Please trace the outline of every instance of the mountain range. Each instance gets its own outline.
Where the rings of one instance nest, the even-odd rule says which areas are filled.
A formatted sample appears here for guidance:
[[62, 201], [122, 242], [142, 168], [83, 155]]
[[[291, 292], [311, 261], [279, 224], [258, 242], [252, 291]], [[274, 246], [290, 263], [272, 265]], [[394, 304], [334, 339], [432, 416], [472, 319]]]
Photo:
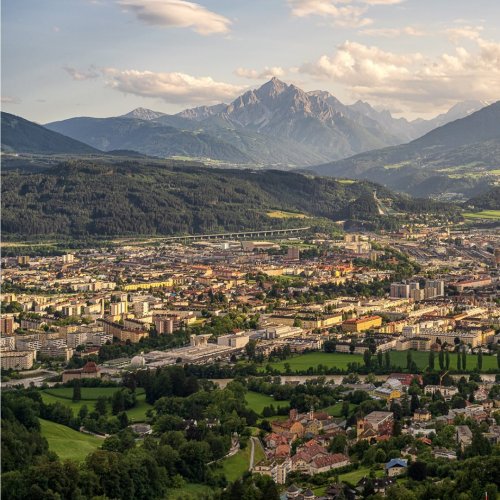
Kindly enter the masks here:
[[231, 103], [187, 109], [175, 115], [139, 108], [119, 117], [101, 118], [79, 117], [46, 124], [46, 128], [105, 151], [116, 149], [129, 149], [148, 155], [163, 157], [178, 156], [213, 160], [227, 164], [287, 168], [313, 165], [347, 157], [366, 151], [399, 144], [417, 138], [437, 126], [470, 113], [484, 106], [482, 101], [469, 101], [453, 107], [449, 112], [434, 119], [409, 121], [403, 118], [396, 119], [387, 111], [377, 111], [367, 103], [359, 101], [352, 105], [345, 105], [327, 91], [305, 91], [274, 78], [257, 89], [247, 91]]
[[466, 197], [474, 196], [498, 181], [498, 175], [500, 167], [500, 100], [467, 116], [434, 129], [423, 136], [406, 144], [370, 151], [345, 159], [311, 167], [307, 169], [321, 175], [362, 179], [367, 179], [381, 183], [393, 189], [406, 192], [416, 196], [436, 196], [445, 193], [461, 193]]

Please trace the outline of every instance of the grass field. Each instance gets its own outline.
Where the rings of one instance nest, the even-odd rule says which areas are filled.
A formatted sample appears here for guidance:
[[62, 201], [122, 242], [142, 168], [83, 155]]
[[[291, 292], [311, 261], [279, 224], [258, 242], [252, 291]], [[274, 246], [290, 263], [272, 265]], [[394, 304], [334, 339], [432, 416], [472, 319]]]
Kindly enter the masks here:
[[[285, 363], [288, 363], [292, 372], [298, 371], [305, 371], [311, 367], [316, 367], [320, 364], [329, 368], [336, 368], [342, 370], [347, 370], [348, 363], [357, 362], [363, 365], [363, 356], [358, 354], [312, 352], [290, 358], [284, 361], [275, 362], [270, 364], [273, 368], [285, 373]], [[390, 355], [392, 365], [403, 369], [406, 368], [407, 351], [391, 351]], [[429, 353], [427, 352], [411, 351], [413, 360], [421, 370], [425, 369], [428, 365]], [[495, 357], [485, 355], [483, 358], [483, 364], [482, 371], [487, 371], [497, 368], [497, 361]], [[467, 355], [467, 370], [471, 371], [477, 367], [477, 355]], [[451, 370], [456, 369], [457, 363], [457, 355], [454, 353], [450, 353], [450, 366]], [[439, 367], [437, 356], [435, 358], [435, 367]]]
[[57, 454], [61, 460], [70, 459], [77, 461], [83, 461], [87, 455], [91, 453], [103, 444], [103, 440], [93, 436], [81, 433], [70, 428], [47, 420], [40, 419], [41, 427], [41, 433], [47, 440], [49, 445], [49, 449]]
[[[119, 388], [115, 387], [107, 388], [100, 387], [96, 388], [88, 388], [84, 387], [81, 389], [82, 399], [76, 403], [72, 401], [73, 388], [62, 387], [62, 388], [46, 389], [41, 391], [42, 398], [45, 403], [49, 404], [57, 402], [64, 404], [70, 408], [76, 416], [82, 406], [86, 405], [91, 412], [99, 396], [111, 397]], [[146, 419], [146, 412], [153, 407], [145, 402], [145, 394], [143, 389], [136, 389], [137, 399], [137, 403], [135, 407], [126, 412], [131, 422], [144, 422]]]
[[228, 458], [224, 459], [221, 463], [224, 474], [228, 482], [233, 482], [240, 478], [249, 468], [250, 461], [251, 447], [251, 443], [249, 443], [247, 447], [243, 450], [239, 450], [236, 454]]
[[181, 500], [192, 499], [205, 498], [212, 493], [212, 489], [208, 486], [204, 484], [187, 483], [180, 488], [172, 489], [167, 492], [167, 498], [170, 500]]
[[271, 211], [267, 212], [267, 216], [271, 218], [285, 219], [296, 218], [302, 219], [307, 218], [308, 218], [305, 214], [301, 213], [290, 212], [278, 210], [273, 210], [275, 211]]
[[484, 211], [476, 212], [467, 212], [463, 213], [463, 216], [468, 219], [483, 219], [496, 220], [500, 220], [500, 210], [482, 210]]
[[261, 446], [256, 443], [255, 445], [254, 460], [254, 465], [258, 464], [260, 462], [266, 458], [263, 450]]
[[321, 352], [312, 352], [290, 358], [286, 360], [273, 363], [270, 365], [275, 369], [277, 369], [284, 373], [285, 371], [285, 363], [288, 363], [292, 372], [296, 370], [306, 370], [310, 367], [316, 367], [321, 364], [330, 368], [333, 367], [341, 369], [347, 369], [348, 363], [355, 362], [363, 363], [363, 359], [362, 355], [354, 354], [327, 353]]
[[[367, 477], [370, 473], [370, 469], [362, 467], [350, 472], [340, 475], [339, 478], [342, 481], [348, 482], [351, 484], [356, 485], [359, 480], [366, 476]], [[384, 474], [383, 470], [376, 470], [374, 475], [378, 478], [383, 476]]]
[[272, 404], [276, 409], [280, 407], [285, 407], [289, 405], [289, 401], [275, 401], [272, 397], [262, 394], [251, 391], [248, 391], [245, 396], [248, 406], [261, 416], [262, 414], [263, 408]]
[[[328, 407], [323, 410], [328, 413], [330, 416], [337, 417], [341, 417], [342, 402], [340, 402]], [[358, 406], [350, 402], [349, 407], [349, 411], [351, 415], [357, 407]]]

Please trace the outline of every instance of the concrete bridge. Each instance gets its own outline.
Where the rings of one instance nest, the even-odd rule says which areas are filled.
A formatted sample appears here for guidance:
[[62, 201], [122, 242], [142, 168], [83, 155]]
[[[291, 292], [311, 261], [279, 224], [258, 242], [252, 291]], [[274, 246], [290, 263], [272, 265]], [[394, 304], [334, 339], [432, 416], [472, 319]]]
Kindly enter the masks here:
[[227, 239], [239, 239], [261, 237], [280, 236], [297, 234], [309, 230], [311, 227], [302, 227], [298, 228], [281, 229], [267, 230], [260, 230], [239, 232], [221, 233], [212, 234], [190, 235], [171, 237], [163, 239], [166, 242], [182, 241], [193, 240]]

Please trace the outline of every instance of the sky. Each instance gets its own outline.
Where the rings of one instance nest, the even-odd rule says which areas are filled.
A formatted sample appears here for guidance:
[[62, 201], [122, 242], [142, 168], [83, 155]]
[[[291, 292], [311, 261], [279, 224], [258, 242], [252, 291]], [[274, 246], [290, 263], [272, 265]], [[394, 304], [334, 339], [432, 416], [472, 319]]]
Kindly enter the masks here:
[[500, 99], [500, 2], [494, 0], [91, 0], [2, 0], [2, 110], [42, 123], [78, 116], [118, 116], [139, 106], [171, 114], [193, 106], [230, 101], [248, 89], [258, 87], [274, 76], [306, 90], [327, 90], [347, 105], [360, 99], [378, 108], [388, 109], [396, 116], [429, 118], [445, 111], [461, 100], [478, 99], [490, 102]]

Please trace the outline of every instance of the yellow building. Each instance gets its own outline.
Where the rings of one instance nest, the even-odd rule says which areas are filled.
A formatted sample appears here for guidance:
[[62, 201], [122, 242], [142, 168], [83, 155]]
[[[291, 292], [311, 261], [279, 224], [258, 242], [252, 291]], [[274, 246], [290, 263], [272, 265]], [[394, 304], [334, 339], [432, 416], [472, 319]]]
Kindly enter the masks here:
[[355, 318], [344, 321], [342, 325], [342, 329], [347, 332], [360, 332], [379, 327], [382, 325], [382, 318], [379, 316], [367, 316], [360, 318]]
[[172, 287], [174, 285], [172, 278], [162, 281], [137, 283], [129, 284], [123, 286], [122, 289], [126, 291], [145, 290], [152, 289], [150, 288]]
[[385, 387], [377, 387], [373, 392], [373, 396], [389, 401], [400, 398], [402, 395], [401, 391], [397, 389]]

